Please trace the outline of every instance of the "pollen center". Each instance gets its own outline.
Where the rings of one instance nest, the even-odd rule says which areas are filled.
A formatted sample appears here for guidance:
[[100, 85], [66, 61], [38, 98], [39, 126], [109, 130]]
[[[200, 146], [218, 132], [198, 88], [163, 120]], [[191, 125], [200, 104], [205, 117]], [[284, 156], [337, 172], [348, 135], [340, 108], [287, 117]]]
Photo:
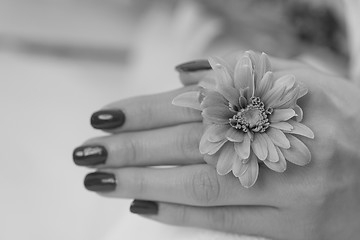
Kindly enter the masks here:
[[268, 128], [270, 124], [268, 117], [273, 111], [271, 108], [265, 109], [264, 103], [257, 97], [252, 97], [249, 104], [244, 108], [241, 109], [235, 113], [233, 117], [229, 119], [229, 122], [232, 127], [238, 130], [242, 130], [244, 133], [249, 131], [254, 132], [265, 132]]

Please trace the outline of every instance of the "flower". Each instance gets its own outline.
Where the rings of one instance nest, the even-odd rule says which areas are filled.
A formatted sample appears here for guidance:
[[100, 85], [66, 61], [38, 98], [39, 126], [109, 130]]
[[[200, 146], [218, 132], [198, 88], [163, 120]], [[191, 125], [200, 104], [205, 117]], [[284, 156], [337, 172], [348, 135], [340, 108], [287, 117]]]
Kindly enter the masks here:
[[173, 100], [173, 104], [184, 107], [190, 107], [201, 111], [206, 128], [199, 144], [200, 153], [217, 158], [216, 167], [218, 174], [225, 175], [232, 171], [244, 187], [248, 188], [254, 185], [258, 177], [259, 171], [259, 164], [264, 163], [268, 168], [278, 172], [285, 172], [287, 165], [286, 160], [297, 165], [303, 166], [311, 162], [311, 154], [306, 145], [296, 137], [298, 135], [313, 139], [314, 135], [311, 129], [301, 123], [303, 116], [303, 111], [296, 101], [307, 93], [307, 89], [303, 85], [296, 81], [294, 75], [285, 75], [275, 79], [269, 59], [265, 53], [257, 54], [251, 50], [237, 56], [234, 62], [227, 62], [220, 58], [212, 58], [208, 60], [214, 70], [200, 83], [200, 91], [193, 91], [184, 93], [178, 96]]

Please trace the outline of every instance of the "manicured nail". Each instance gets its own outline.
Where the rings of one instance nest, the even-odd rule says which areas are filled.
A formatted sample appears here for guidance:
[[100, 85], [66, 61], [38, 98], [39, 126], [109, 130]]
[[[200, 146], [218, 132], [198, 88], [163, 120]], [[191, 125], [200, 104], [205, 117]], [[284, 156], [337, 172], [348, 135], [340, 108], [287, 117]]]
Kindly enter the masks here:
[[88, 145], [86, 146], [81, 146], [76, 148], [73, 152], [73, 159], [76, 165], [81, 166], [92, 166], [105, 163], [108, 155], [106, 150], [103, 146], [97, 145]]
[[114, 129], [122, 126], [125, 122], [125, 115], [123, 111], [116, 109], [110, 109], [108, 110], [102, 110], [94, 113], [91, 117], [91, 125], [96, 129], [105, 129], [103, 130], [110, 129]]
[[110, 173], [98, 172], [93, 172], [95, 173], [91, 173], [86, 176], [84, 182], [85, 188], [89, 190], [89, 191], [100, 192], [109, 192], [115, 190], [116, 186], [116, 182], [115, 175]]
[[148, 215], [154, 215], [158, 214], [158, 205], [157, 203], [152, 201], [134, 200], [131, 205], [130, 208], [130, 212], [135, 214]]
[[179, 65], [174, 68], [179, 72], [192, 72], [206, 70], [211, 70], [212, 68], [208, 61], [209, 60], [194, 60], [196, 61], [187, 62]]

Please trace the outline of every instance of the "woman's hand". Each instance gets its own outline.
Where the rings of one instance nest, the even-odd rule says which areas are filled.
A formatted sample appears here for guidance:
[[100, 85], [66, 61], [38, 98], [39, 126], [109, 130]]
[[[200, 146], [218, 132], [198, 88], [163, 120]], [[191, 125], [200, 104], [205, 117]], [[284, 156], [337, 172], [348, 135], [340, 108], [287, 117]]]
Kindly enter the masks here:
[[[123, 100], [109, 105], [92, 116], [92, 123], [95, 128], [106, 129], [111, 135], [89, 140], [74, 151], [75, 164], [97, 168], [97, 172], [86, 175], [85, 185], [88, 190], [95, 191], [106, 197], [129, 198], [142, 199], [133, 201], [131, 211], [157, 221], [176, 225], [198, 227], [240, 234], [261, 236], [273, 239], [313, 240], [322, 239], [357, 239], [360, 233], [360, 109], [360, 89], [340, 78], [325, 75], [301, 64], [275, 59], [271, 59], [275, 75], [293, 74], [308, 87], [310, 93], [299, 102], [305, 113], [304, 124], [310, 127], [315, 133], [315, 140], [301, 139], [309, 148], [312, 154], [312, 162], [304, 168], [289, 164], [285, 173], [277, 173], [261, 166], [258, 182], [250, 189], [243, 188], [238, 179], [231, 174], [223, 176], [218, 175], [214, 167], [205, 163], [198, 149], [201, 136], [203, 132], [201, 114], [195, 110], [173, 106], [171, 102], [174, 97], [196, 87], [192, 85], [172, 92]], [[193, 68], [179, 66], [180, 76], [184, 84], [196, 83], [207, 69], [205, 64], [196, 69], [197, 63], [192, 63]], [[153, 168], [164, 165], [171, 167]]]

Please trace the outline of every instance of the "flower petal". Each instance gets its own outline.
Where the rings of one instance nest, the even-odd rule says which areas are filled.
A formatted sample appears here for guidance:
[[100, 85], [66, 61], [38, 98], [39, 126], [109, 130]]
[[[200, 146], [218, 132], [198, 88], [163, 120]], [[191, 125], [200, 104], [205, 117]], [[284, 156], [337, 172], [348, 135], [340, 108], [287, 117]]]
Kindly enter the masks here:
[[234, 75], [234, 83], [236, 88], [239, 89], [246, 89], [248, 86], [251, 90], [252, 89], [254, 88], [253, 75], [253, 71], [251, 59], [247, 56], [245, 55], [240, 59], [236, 65]]
[[220, 93], [213, 91], [209, 92], [207, 92], [205, 97], [200, 105], [202, 109], [204, 109], [208, 107], [220, 106], [224, 107], [228, 107], [228, 102]]
[[227, 108], [221, 107], [215, 106], [217, 107], [209, 107], [204, 109], [202, 113], [202, 116], [207, 120], [216, 124], [228, 124], [229, 122], [229, 117], [230, 119], [233, 115], [233, 113]]
[[281, 98], [285, 92], [286, 88], [285, 86], [276, 86], [275, 85], [268, 91], [263, 93], [265, 94], [261, 97], [261, 99], [264, 103], [267, 108], [272, 107], [274, 103], [281, 100]]
[[184, 107], [192, 108], [197, 110], [201, 110], [199, 98], [199, 92], [197, 91], [191, 91], [179, 95], [174, 98], [172, 102], [173, 105]]
[[284, 93], [283, 97], [272, 105], [273, 108], [283, 108], [281, 109], [287, 108], [291, 108], [295, 107], [299, 94], [299, 88], [294, 88]]
[[230, 69], [231, 68], [227, 67], [227, 63], [220, 58], [216, 57], [211, 57], [210, 59], [209, 57], [209, 62], [216, 75], [217, 78], [216, 79], [218, 84], [221, 84], [233, 87], [233, 80], [230, 74]]
[[276, 122], [286, 121], [295, 116], [297, 115], [293, 109], [274, 109], [273, 113], [270, 116], [270, 121], [271, 123]]
[[237, 157], [237, 155], [234, 149], [234, 144], [230, 142], [228, 142], [221, 148], [220, 152], [221, 150], [219, 157], [216, 168], [219, 175], [225, 175], [229, 173], [232, 169], [233, 163]]
[[251, 145], [250, 139], [248, 135], [244, 135], [244, 141], [240, 143], [234, 143], [235, 150], [238, 156], [242, 159], [248, 159], [250, 155], [250, 143]]
[[302, 108], [298, 105], [295, 105], [294, 110], [296, 113], [297, 114], [296, 119], [297, 122], [301, 122], [303, 119], [303, 112]]
[[223, 59], [219, 57], [213, 56], [214, 57], [210, 57], [208, 60], [213, 69], [220, 65], [225, 68], [228, 73], [232, 76], [234, 75], [234, 70], [233, 72], [234, 67], [229, 64], [228, 61], [226, 61]]
[[218, 142], [223, 140], [226, 138], [225, 136], [229, 128], [233, 128], [227, 125], [220, 125], [212, 124], [206, 129], [207, 139], [210, 142]]
[[231, 127], [231, 128], [228, 129], [225, 136], [229, 141], [234, 142], [242, 142], [244, 140], [244, 136], [245, 134], [241, 131], [239, 131]]
[[286, 131], [292, 134], [296, 134], [299, 135], [312, 139], [314, 138], [314, 134], [312, 130], [305, 125], [295, 121], [291, 120], [290, 120], [287, 122], [293, 126], [293, 129], [289, 131]]
[[279, 161], [279, 157], [275, 146], [273, 142], [271, 140], [269, 136], [265, 133], [262, 134], [267, 143], [268, 155], [266, 160], [270, 161], [271, 162], [277, 162]]
[[256, 86], [255, 92], [256, 96], [262, 96], [267, 92], [273, 87], [273, 73], [271, 72], [266, 72], [261, 80]]
[[212, 155], [216, 153], [228, 140], [226, 139], [223, 140], [215, 143], [211, 142], [209, 142], [206, 138], [205, 133], [200, 140], [199, 149], [201, 154], [205, 154]]
[[262, 53], [260, 57], [260, 66], [255, 66], [255, 69], [259, 68], [259, 71], [256, 71], [257, 75], [257, 80], [260, 81], [267, 72], [271, 71], [271, 64], [269, 59], [267, 55], [268, 54]]
[[281, 151], [278, 147], [276, 147], [277, 153], [279, 157], [279, 161], [275, 162], [273, 162], [266, 160], [264, 162], [267, 167], [274, 171], [279, 172], [284, 172], [286, 170], [287, 166], [287, 164], [284, 156]]
[[270, 126], [277, 129], [285, 131], [290, 131], [294, 128], [290, 123], [286, 122], [274, 122], [276, 123], [271, 123]]
[[263, 161], [264, 160], [267, 158], [268, 152], [267, 141], [261, 133], [257, 133], [254, 135], [254, 139], [251, 145], [253, 151], [258, 158]]
[[269, 136], [271, 140], [275, 145], [286, 149], [290, 148], [290, 142], [287, 138], [286, 136], [282, 131], [275, 128], [270, 127], [266, 132], [268, 136]]
[[253, 154], [251, 154], [250, 159], [247, 164], [249, 165], [248, 168], [243, 175], [240, 176], [239, 179], [241, 183], [245, 188], [249, 188], [253, 186], [255, 183], [258, 177], [259, 171], [259, 167], [257, 157]]
[[289, 75], [285, 75], [276, 80], [274, 84], [274, 87], [283, 87], [287, 88], [285, 90], [287, 91], [294, 87], [295, 82], [296, 84], [295, 76], [293, 75], [287, 74]]
[[239, 107], [239, 102], [240, 92], [236, 89], [230, 86], [222, 84], [218, 84], [216, 88], [217, 91], [222, 95], [232, 104]]
[[289, 149], [282, 149], [282, 152], [287, 160], [297, 165], [303, 166], [307, 164], [311, 161], [311, 154], [309, 150], [305, 144], [301, 141], [295, 137], [289, 134], [287, 134], [287, 138], [289, 139], [291, 146]]
[[249, 166], [249, 164], [244, 163], [241, 158], [237, 157], [234, 162], [232, 168], [232, 169], [234, 176], [239, 177], [245, 173]]

